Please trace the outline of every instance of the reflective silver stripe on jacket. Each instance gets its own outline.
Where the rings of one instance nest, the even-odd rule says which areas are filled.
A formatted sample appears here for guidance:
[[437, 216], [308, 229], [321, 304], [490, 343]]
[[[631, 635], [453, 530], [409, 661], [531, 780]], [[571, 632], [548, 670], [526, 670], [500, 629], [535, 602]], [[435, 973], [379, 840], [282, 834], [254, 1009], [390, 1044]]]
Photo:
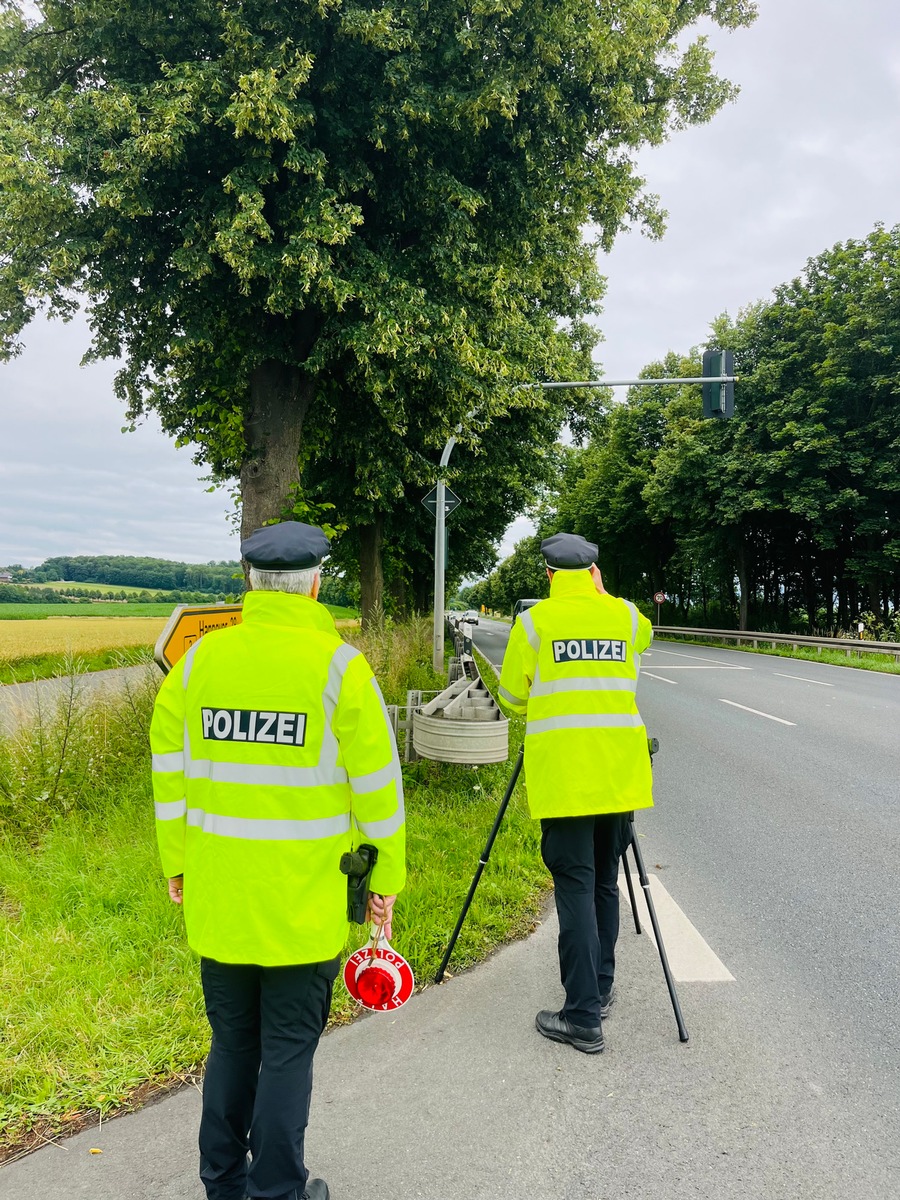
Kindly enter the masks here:
[[[381, 690], [376, 678], [373, 675], [370, 680], [370, 684], [376, 693], [385, 723], [389, 732], [390, 740], [395, 756], [397, 755], [397, 749], [393, 726], [385, 704]], [[397, 761], [399, 764], [399, 757]]]
[[405, 813], [402, 803], [391, 817], [376, 821], [368, 822], [362, 822], [357, 817], [357, 827], [363, 835], [376, 839], [389, 837], [396, 833], [405, 823]]
[[184, 757], [182, 751], [177, 751], [164, 754], [152, 754], [152, 770], [156, 773], [177, 773], [183, 771], [184, 761]]
[[537, 682], [532, 685], [530, 694], [532, 698], [563, 692], [577, 692], [586, 691], [590, 692], [621, 691], [636, 692], [637, 681], [635, 679], [612, 677], [580, 677], [559, 679], [549, 682]]
[[392, 756], [390, 762], [376, 771], [350, 777], [351, 788], [356, 796], [378, 791], [393, 782], [396, 800], [396, 809], [390, 816], [377, 821], [363, 822], [355, 812], [354, 817], [358, 829], [365, 836], [372, 838], [387, 838], [397, 832], [405, 823], [405, 811], [402, 772], [397, 754], [393, 728], [377, 680], [372, 676], [370, 683], [378, 699], [385, 725], [389, 735]]
[[310, 787], [348, 784], [348, 774], [344, 768], [333, 765], [320, 765], [312, 767], [298, 767], [214, 761], [207, 759], [191, 759], [185, 763], [185, 777], [192, 780], [207, 779], [214, 783], [285, 787]]
[[308, 841], [326, 839], [347, 833], [350, 829], [350, 813], [324, 818], [305, 820], [245, 818], [209, 813], [199, 808], [191, 808], [187, 810], [187, 825], [217, 836], [249, 840]]
[[635, 605], [628, 600], [624, 600], [625, 605], [630, 610], [632, 621], [632, 631], [631, 644], [633, 649], [635, 644], [639, 625], [639, 613]]
[[518, 619], [526, 635], [528, 641], [535, 654], [539, 654], [540, 650], [540, 638], [536, 631], [530, 610], [526, 610], [520, 615]]
[[[503, 697], [511, 704], [521, 706], [527, 705], [527, 698], [520, 698], [512, 694], [509, 690], [502, 686], [498, 686], [498, 694]], [[531, 695], [535, 694], [534, 685], [531, 690]]]
[[379, 770], [361, 775], [349, 776], [349, 782], [354, 793], [361, 795], [380, 790], [393, 782], [396, 784], [402, 782], [398, 765], [393, 760], [388, 764]]
[[182, 681], [184, 690], [187, 690], [190, 675], [193, 665], [193, 661], [200, 643], [200, 638], [192, 644], [192, 645], [186, 653], [184, 657], [184, 661]]
[[182, 798], [181, 800], [166, 802], [155, 802], [155, 811], [156, 819], [160, 821], [167, 821], [179, 819], [185, 815], [187, 810], [186, 799]]
[[608, 728], [640, 727], [644, 724], [639, 714], [578, 714], [552, 717], [527, 722], [525, 734], [536, 734], [544, 732], [567, 729], [585, 729]]
[[322, 693], [323, 723], [322, 742], [318, 768], [337, 771], [340, 757], [340, 748], [332, 727], [332, 723], [340, 696], [344, 676], [351, 660], [361, 653], [356, 648], [346, 644], [342, 644], [335, 649], [329, 664], [325, 686]]

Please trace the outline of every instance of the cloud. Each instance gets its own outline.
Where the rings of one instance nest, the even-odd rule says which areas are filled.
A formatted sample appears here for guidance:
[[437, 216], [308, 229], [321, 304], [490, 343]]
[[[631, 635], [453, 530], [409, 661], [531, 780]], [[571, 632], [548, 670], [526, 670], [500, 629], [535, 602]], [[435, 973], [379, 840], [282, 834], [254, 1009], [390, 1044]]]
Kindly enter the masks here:
[[733, 313], [799, 274], [808, 259], [844, 239], [864, 237], [879, 220], [891, 225], [900, 219], [900, 114], [897, 97], [900, 45], [894, 0], [877, 0], [851, 9], [841, 0], [767, 0], [752, 30], [710, 33], [719, 72], [742, 85], [739, 99], [706, 125], [674, 135], [668, 144], [642, 152], [639, 165], [650, 190], [659, 192], [669, 215], [667, 235], [655, 243], [634, 232], [624, 236], [600, 264], [609, 281], [605, 309], [599, 324], [606, 338], [600, 354], [609, 375], [629, 376], [670, 349], [682, 351], [704, 342], [710, 321], [725, 309]]
[[26, 350], [20, 357], [0, 367], [0, 564], [35, 565], [50, 556], [64, 554], [116, 554], [145, 555], [187, 561], [237, 559], [240, 550], [226, 515], [231, 505], [225, 492], [207, 493], [189, 449], [176, 450], [153, 418], [133, 433], [121, 433], [124, 413], [112, 390], [113, 364], [78, 366], [89, 337], [85, 322], [79, 319], [68, 325], [37, 320], [27, 332]]

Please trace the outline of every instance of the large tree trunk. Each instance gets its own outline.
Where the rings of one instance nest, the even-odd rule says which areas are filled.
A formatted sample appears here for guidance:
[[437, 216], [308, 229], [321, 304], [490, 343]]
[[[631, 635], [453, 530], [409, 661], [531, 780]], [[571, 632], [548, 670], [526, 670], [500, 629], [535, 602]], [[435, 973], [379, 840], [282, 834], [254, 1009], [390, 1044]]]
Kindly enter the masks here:
[[250, 382], [251, 407], [244, 426], [246, 449], [240, 475], [242, 508], [241, 535], [243, 539], [267, 522], [282, 518], [290, 497], [291, 489], [299, 484], [298, 457], [303, 423], [312, 398], [314, 383], [302, 375], [298, 368], [273, 360], [267, 360], [253, 371]]
[[363, 628], [382, 619], [383, 615], [384, 586], [382, 556], [382, 548], [384, 521], [383, 515], [377, 515], [371, 524], [360, 526], [360, 578], [361, 612]]

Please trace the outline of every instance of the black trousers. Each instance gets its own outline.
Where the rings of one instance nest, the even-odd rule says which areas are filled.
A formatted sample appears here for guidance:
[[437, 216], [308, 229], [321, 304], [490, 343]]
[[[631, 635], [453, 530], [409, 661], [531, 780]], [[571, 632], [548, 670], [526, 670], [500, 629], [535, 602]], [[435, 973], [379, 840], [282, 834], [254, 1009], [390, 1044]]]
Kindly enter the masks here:
[[592, 1028], [600, 1025], [600, 997], [612, 988], [615, 968], [615, 946], [619, 929], [618, 863], [630, 840], [629, 813], [543, 819], [541, 849], [543, 860], [553, 876], [559, 925], [558, 949], [561, 981], [566, 994], [562, 1015], [575, 1025]]
[[304, 1163], [304, 1135], [309, 1116], [313, 1057], [328, 1016], [339, 961], [278, 967], [226, 964], [205, 958], [201, 960], [201, 980], [213, 1040], [205, 1071], [200, 1136], [200, 1175], [210, 1200], [243, 1200], [247, 1196], [278, 1200], [291, 1200], [302, 1195], [308, 1176]]

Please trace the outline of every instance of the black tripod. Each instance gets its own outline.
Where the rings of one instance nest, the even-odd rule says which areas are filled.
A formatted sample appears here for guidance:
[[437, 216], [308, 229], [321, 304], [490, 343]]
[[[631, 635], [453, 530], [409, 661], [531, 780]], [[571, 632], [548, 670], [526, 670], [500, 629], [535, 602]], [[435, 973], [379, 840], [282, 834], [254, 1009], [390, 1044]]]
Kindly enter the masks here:
[[[630, 840], [623, 853], [623, 863], [636, 934], [642, 934], [630, 870], [628, 866], [627, 849], [631, 847], [640, 883], [643, 890], [655, 939], [674, 1012], [681, 1043], [689, 1040], [660, 931], [647, 875], [634, 826], [634, 813], [629, 814]], [[524, 753], [524, 746], [519, 752], [506, 790], [455, 927], [435, 977], [434, 983], [441, 983], [482, 874], [487, 863], [521, 770]], [[658, 740], [648, 738], [648, 747], [651, 757], [658, 749]]]

